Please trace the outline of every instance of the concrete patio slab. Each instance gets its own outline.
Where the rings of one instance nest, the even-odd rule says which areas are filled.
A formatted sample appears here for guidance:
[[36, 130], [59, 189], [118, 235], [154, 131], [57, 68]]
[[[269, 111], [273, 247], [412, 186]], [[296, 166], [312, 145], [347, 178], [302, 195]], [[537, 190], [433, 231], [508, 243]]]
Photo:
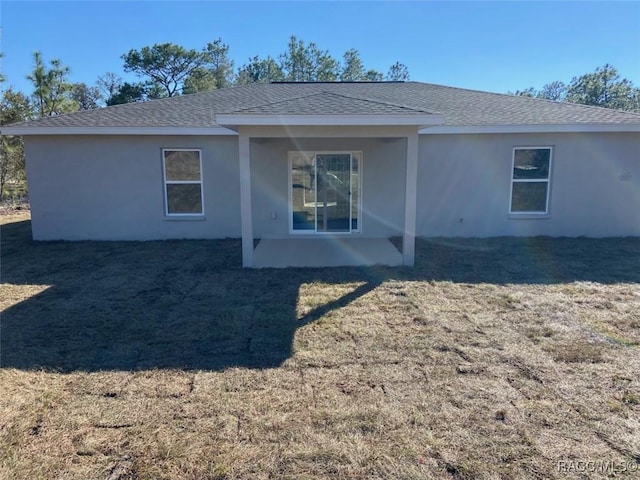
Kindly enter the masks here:
[[384, 265], [389, 266], [395, 266], [402, 265], [403, 261], [402, 255], [398, 250], [387, 238], [344, 238], [332, 236], [322, 238], [263, 239], [262, 238], [255, 249], [253, 257], [253, 267], [258, 268], [315, 267], [358, 266]]

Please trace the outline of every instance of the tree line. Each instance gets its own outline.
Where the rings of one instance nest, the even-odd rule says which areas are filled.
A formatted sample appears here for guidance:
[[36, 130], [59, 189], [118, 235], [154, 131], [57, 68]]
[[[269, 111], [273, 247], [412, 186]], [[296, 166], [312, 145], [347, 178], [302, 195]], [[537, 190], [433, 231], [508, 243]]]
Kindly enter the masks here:
[[[70, 81], [70, 68], [57, 59], [46, 61], [40, 51], [33, 54], [33, 70], [25, 77], [31, 82], [33, 89], [29, 95], [11, 88], [5, 89], [0, 100], [0, 126], [32, 119], [121, 104], [207, 91], [237, 85], [277, 81], [405, 81], [409, 79], [408, 67], [398, 61], [391, 65], [386, 74], [365, 67], [357, 49], [348, 49], [340, 60], [312, 42], [308, 43], [291, 35], [286, 50], [275, 58], [255, 56], [236, 69], [230, 54], [230, 47], [219, 38], [199, 49], [188, 49], [174, 43], [163, 43], [131, 50], [121, 56], [124, 72], [135, 74], [140, 80], [136, 82], [125, 82], [118, 73], [108, 72], [98, 78], [92, 86], [84, 82], [74, 83]], [[8, 182], [25, 184], [24, 146], [20, 138], [4, 136], [0, 140], [0, 199], [4, 198]], [[0, 83], [5, 82], [5, 78], [0, 75]]]
[[129, 51], [122, 55], [124, 73], [132, 73], [140, 79], [136, 82], [125, 82], [117, 73], [108, 72], [98, 78], [94, 85], [69, 82], [70, 69], [58, 59], [52, 59], [47, 65], [40, 52], [34, 53], [34, 69], [27, 77], [33, 85], [33, 92], [30, 99], [36, 117], [49, 116], [81, 110], [207, 91], [231, 86], [260, 82], [285, 81], [380, 81], [387, 80], [404, 81], [409, 79], [408, 68], [399, 62], [393, 63], [386, 74], [365, 67], [358, 51], [354, 49], [347, 50], [340, 61], [327, 50], [322, 50], [313, 42], [308, 43], [292, 36], [285, 51], [277, 56], [277, 60], [270, 56], [264, 58], [254, 56], [236, 70], [230, 54], [230, 47], [220, 39], [210, 42], [200, 50], [188, 49], [173, 43], [156, 44]]
[[[57, 59], [46, 62], [40, 51], [33, 54], [33, 69], [26, 77], [32, 84], [33, 90], [29, 95], [11, 88], [4, 89], [0, 102], [0, 126], [32, 119], [121, 104], [207, 91], [237, 85], [278, 81], [407, 81], [410, 77], [407, 66], [397, 61], [385, 73], [365, 67], [357, 49], [349, 49], [339, 58], [309, 42], [291, 36], [285, 51], [275, 57], [254, 56], [237, 68], [230, 54], [230, 47], [220, 39], [207, 43], [202, 49], [188, 49], [174, 43], [162, 43], [131, 50], [121, 56], [123, 63], [123, 72], [134, 74], [139, 80], [134, 82], [126, 82], [117, 73], [108, 72], [98, 77], [93, 86], [83, 82], [74, 83], [69, 80], [70, 68]], [[621, 77], [613, 66], [606, 64], [593, 72], [575, 77], [568, 83], [554, 81], [545, 85], [539, 91], [532, 87], [511, 94], [516, 95], [640, 112], [640, 89], [630, 81]], [[7, 182], [25, 184], [24, 151], [22, 139], [3, 135], [0, 139], [0, 199], [4, 198]], [[0, 74], [0, 84], [7, 81]]]
[[582, 104], [635, 112], [640, 112], [640, 88], [636, 87], [630, 80], [621, 77], [616, 68], [609, 64], [597, 68], [594, 72], [575, 77], [567, 84], [561, 81], [553, 81], [544, 85], [540, 90], [530, 87], [523, 90], [515, 91], [515, 95], [556, 101]]

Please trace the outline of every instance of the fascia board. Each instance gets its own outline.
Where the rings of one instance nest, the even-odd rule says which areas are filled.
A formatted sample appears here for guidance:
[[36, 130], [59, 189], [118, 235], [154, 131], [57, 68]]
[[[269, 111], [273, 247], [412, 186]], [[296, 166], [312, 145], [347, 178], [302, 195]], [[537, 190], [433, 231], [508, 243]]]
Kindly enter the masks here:
[[196, 127], [192, 128], [170, 127], [69, 127], [57, 126], [53, 127], [33, 126], [24, 125], [26, 126], [4, 127], [0, 127], [0, 134], [5, 135], [25, 136], [34, 135], [187, 135], [191, 136], [200, 135], [229, 135], [236, 136], [238, 132], [221, 127]]
[[449, 126], [443, 125], [424, 128], [419, 131], [420, 134], [428, 135], [439, 134], [494, 134], [517, 133], [569, 133], [624, 132], [640, 132], [640, 124], [549, 124], [545, 125], [512, 125], [460, 126]]

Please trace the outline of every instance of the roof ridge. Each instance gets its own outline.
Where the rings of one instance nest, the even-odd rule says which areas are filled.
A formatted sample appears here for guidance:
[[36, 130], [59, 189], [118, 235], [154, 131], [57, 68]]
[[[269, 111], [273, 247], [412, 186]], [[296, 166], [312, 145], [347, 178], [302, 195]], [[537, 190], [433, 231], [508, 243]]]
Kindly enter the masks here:
[[437, 112], [429, 111], [412, 107], [405, 105], [380, 100], [376, 100], [366, 97], [332, 92], [327, 90], [323, 90], [322, 93], [328, 94], [345, 98], [358, 100], [383, 105], [397, 107], [413, 111], [415, 112], [432, 114]]
[[343, 99], [354, 100], [379, 105], [398, 108], [416, 113], [425, 114], [431, 114], [436, 113], [426, 110], [385, 101], [380, 101], [365, 97], [360, 96], [343, 94], [324, 89], [312, 90], [305, 94], [280, 100], [253, 105], [244, 107], [240, 109], [235, 109], [228, 111], [234, 113], [240, 113], [257, 108], [261, 108], [278, 105], [297, 100], [310, 99], [316, 97], [331, 96]]
[[267, 103], [262, 103], [246, 106], [239, 109], [232, 109], [225, 113], [231, 113], [229, 112], [237, 113], [244, 112], [242, 111], [263, 107], [280, 104], [294, 100], [297, 100], [319, 95], [323, 92], [312, 92], [314, 93], [302, 95], [294, 97], [290, 97], [285, 99], [266, 102]]

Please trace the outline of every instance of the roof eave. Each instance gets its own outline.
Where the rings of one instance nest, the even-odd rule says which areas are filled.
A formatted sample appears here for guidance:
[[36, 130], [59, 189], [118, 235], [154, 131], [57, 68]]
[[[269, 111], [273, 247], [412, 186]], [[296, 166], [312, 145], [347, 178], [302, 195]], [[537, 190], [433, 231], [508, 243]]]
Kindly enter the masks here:
[[409, 115], [373, 115], [369, 114], [357, 115], [270, 115], [245, 114], [217, 114], [216, 123], [234, 130], [241, 126], [390, 126], [416, 126], [420, 128], [442, 124], [444, 120], [441, 115], [428, 114], [420, 115], [413, 114]]
[[421, 129], [419, 134], [496, 134], [519, 133], [571, 133], [640, 132], [640, 123], [636, 124], [619, 124], [607, 123], [605, 124], [532, 124], [510, 125], [461, 125], [457, 126], [441, 125]]
[[519, 133], [571, 133], [640, 132], [640, 124], [551, 124], [529, 125], [473, 125], [451, 126], [441, 124], [441, 117], [432, 115], [428, 119], [433, 123], [416, 122], [415, 116], [410, 116], [413, 120], [407, 123], [400, 121], [392, 121], [389, 116], [382, 116], [385, 120], [378, 123], [368, 122], [357, 123], [355, 119], [351, 118], [352, 123], [327, 123], [315, 123], [311, 121], [307, 123], [286, 123], [282, 121], [269, 124], [268, 118], [263, 118], [263, 123], [240, 123], [223, 126], [207, 127], [74, 127], [50, 126], [33, 126], [25, 125], [0, 127], [0, 134], [5, 135], [24, 136], [47, 135], [184, 135], [188, 136], [207, 135], [236, 135], [238, 126], [243, 125], [260, 125], [339, 126], [353, 126], [417, 125], [420, 129], [419, 133], [428, 135], [439, 134], [496, 134]]
[[0, 127], [0, 134], [5, 135], [25, 136], [38, 135], [184, 135], [188, 136], [207, 135], [236, 135], [236, 132], [220, 126], [210, 127], [137, 127], [115, 126], [38, 126], [20, 125], [12, 127], [13, 126]]

